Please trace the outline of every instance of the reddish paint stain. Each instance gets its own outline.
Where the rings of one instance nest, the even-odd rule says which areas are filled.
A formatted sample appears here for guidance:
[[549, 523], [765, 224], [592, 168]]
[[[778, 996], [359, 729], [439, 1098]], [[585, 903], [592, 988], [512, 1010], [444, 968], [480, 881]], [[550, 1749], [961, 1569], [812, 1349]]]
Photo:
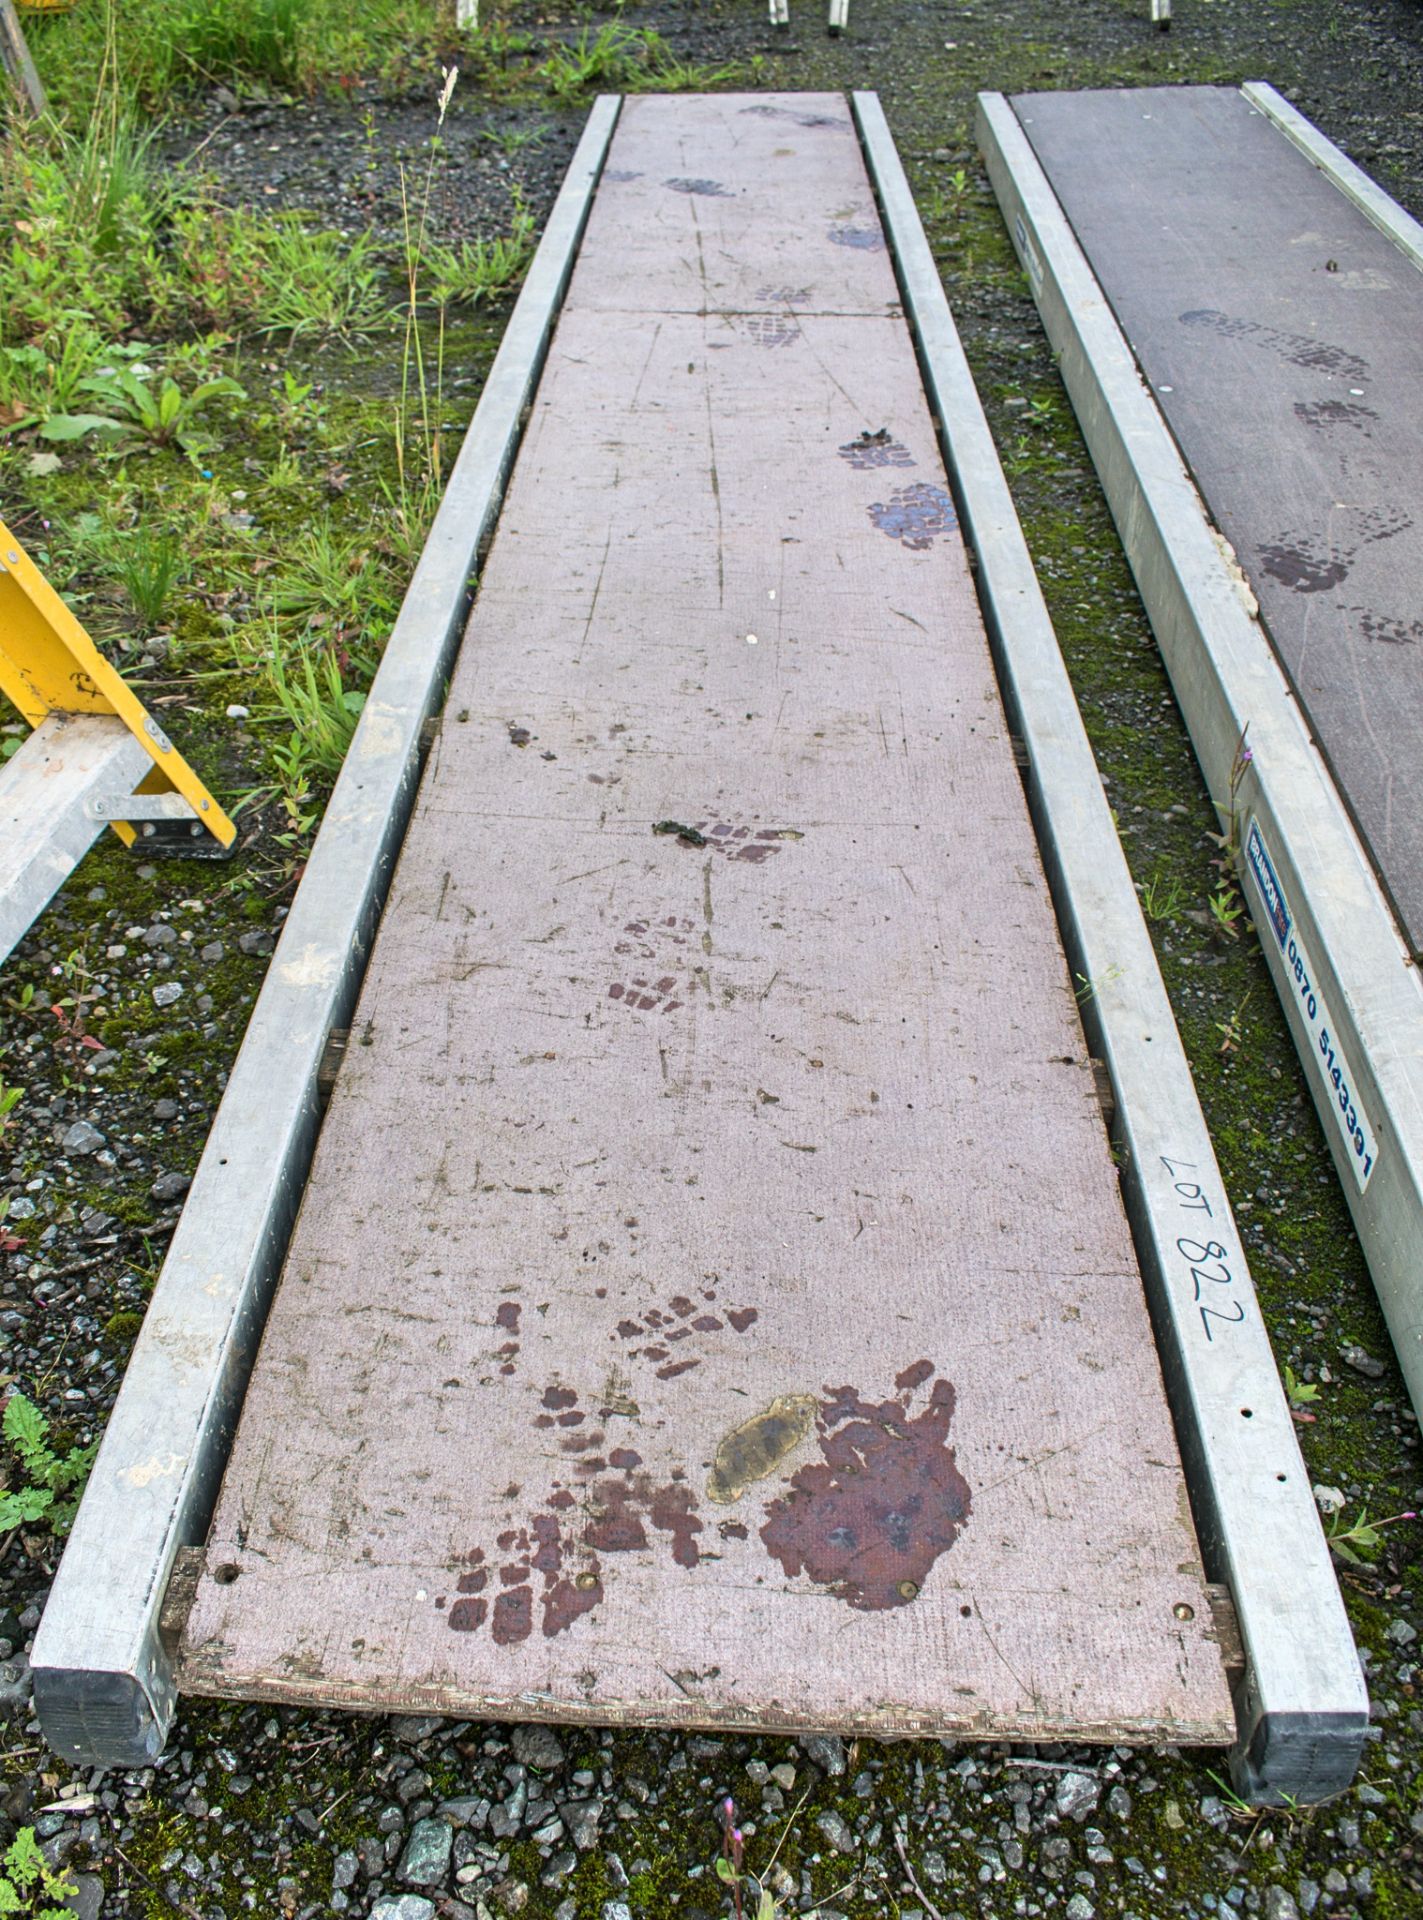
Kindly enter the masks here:
[[541, 1402], [544, 1407], [552, 1411], [561, 1411], [576, 1405], [577, 1395], [570, 1389], [553, 1386], [545, 1390]]
[[699, 1366], [701, 1362], [695, 1358], [657, 1368], [655, 1377], [665, 1380], [673, 1379]]
[[718, 1530], [724, 1538], [745, 1541], [749, 1536], [748, 1529], [743, 1523], [728, 1521], [720, 1523]]
[[513, 1302], [504, 1302], [499, 1306], [495, 1317], [496, 1325], [512, 1333], [518, 1332], [521, 1311], [520, 1304]]
[[609, 1464], [617, 1470], [629, 1471], [642, 1465], [642, 1456], [632, 1449], [621, 1448], [610, 1451]]
[[724, 1323], [716, 1316], [703, 1314], [692, 1320], [692, 1327], [698, 1332], [710, 1332], [720, 1330]]
[[556, 1417], [557, 1423], [560, 1427], [574, 1427], [584, 1423], [586, 1416], [583, 1412], [575, 1410], [561, 1414]]
[[680, 1316], [685, 1317], [694, 1312], [694, 1303], [684, 1295], [679, 1295], [672, 1298], [669, 1304], [672, 1310]]
[[690, 1489], [684, 1486], [671, 1486], [654, 1493], [650, 1508], [650, 1518], [655, 1528], [672, 1536], [674, 1560], [683, 1568], [693, 1568], [699, 1563], [700, 1555], [695, 1536], [704, 1529], [694, 1510]]
[[[951, 1383], [937, 1379], [924, 1410], [912, 1418], [908, 1410], [911, 1389], [901, 1388], [901, 1398], [867, 1403], [852, 1386], [828, 1388], [818, 1416], [818, 1436], [824, 1463], [805, 1466], [792, 1477], [789, 1492], [769, 1505], [760, 1537], [790, 1577], [803, 1573], [857, 1610], [881, 1610], [906, 1604], [916, 1598], [936, 1560], [953, 1545], [971, 1511], [971, 1492], [947, 1443], [956, 1397]], [[929, 1377], [918, 1364], [905, 1369], [921, 1386]]]
[[447, 1617], [450, 1628], [458, 1632], [476, 1631], [484, 1622], [488, 1613], [488, 1602], [481, 1598], [457, 1600], [449, 1610]]
[[648, 1541], [632, 1484], [617, 1480], [599, 1482], [594, 1492], [599, 1505], [599, 1516], [586, 1527], [583, 1536], [585, 1544], [601, 1552], [622, 1552], [646, 1548]]
[[932, 1363], [926, 1360], [921, 1360], [902, 1371], [895, 1379], [896, 1388], [905, 1392], [911, 1392], [933, 1376], [934, 1370]]
[[726, 1318], [736, 1332], [743, 1333], [759, 1319], [758, 1309], [750, 1308], [728, 1310]]
[[532, 1628], [532, 1614], [533, 1596], [531, 1586], [522, 1585], [500, 1594], [494, 1604], [491, 1630], [494, 1641], [501, 1645], [517, 1644], [528, 1638]]
[[548, 1507], [556, 1512], [561, 1512], [573, 1507], [576, 1503], [573, 1495], [565, 1489], [560, 1488], [551, 1494], [547, 1502]]

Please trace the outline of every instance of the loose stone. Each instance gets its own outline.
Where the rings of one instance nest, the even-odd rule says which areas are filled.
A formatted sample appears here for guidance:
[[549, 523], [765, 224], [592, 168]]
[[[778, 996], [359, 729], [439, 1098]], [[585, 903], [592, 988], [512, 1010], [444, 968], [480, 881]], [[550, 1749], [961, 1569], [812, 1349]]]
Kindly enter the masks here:
[[445, 1821], [435, 1818], [425, 1818], [416, 1822], [402, 1853], [398, 1869], [399, 1877], [408, 1884], [418, 1886], [437, 1886], [443, 1881], [449, 1867], [454, 1832]]

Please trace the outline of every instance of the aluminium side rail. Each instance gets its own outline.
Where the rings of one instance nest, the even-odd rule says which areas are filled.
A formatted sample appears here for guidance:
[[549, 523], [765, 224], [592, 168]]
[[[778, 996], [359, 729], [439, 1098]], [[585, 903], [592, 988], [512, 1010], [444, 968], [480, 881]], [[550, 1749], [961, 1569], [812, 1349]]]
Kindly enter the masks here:
[[1423, 269], [1423, 225], [1406, 213], [1375, 182], [1266, 82], [1246, 82], [1240, 89], [1242, 96], [1277, 127], [1350, 201], [1418, 267]]
[[620, 106], [616, 95], [596, 101], [493, 366], [377, 673], [234, 1067], [95, 1463], [32, 1650], [35, 1702], [44, 1735], [56, 1752], [74, 1764], [141, 1767], [161, 1752], [177, 1704], [172, 1652], [160, 1629], [160, 1613], [177, 1551], [204, 1538], [268, 1306], [313, 1152], [319, 1117], [317, 1071], [328, 1033], [348, 1020], [418, 784], [421, 727], [437, 709], [462, 630], [478, 553], [495, 520]]
[[[1423, 1412], [1423, 981], [1269, 641], [1233, 554], [1213, 529], [1174, 443], [1011, 105], [999, 94], [979, 100], [979, 143], [1142, 595], [1208, 787], [1216, 797], [1229, 794], [1238, 742], [1247, 723], [1253, 756], [1236, 797], [1254, 918], [1415, 1407]], [[1350, 1072], [1335, 1076], [1320, 1032], [1336, 1041]], [[1336, 1102], [1341, 1078], [1349, 1098], [1343, 1114]], [[1400, 245], [1411, 224], [1400, 212]]]
[[1236, 1691], [1238, 1739], [1230, 1760], [1237, 1790], [1259, 1804], [1318, 1801], [1348, 1786], [1362, 1751], [1369, 1708], [1361, 1670], [1248, 1267], [1140, 906], [1010, 494], [922, 227], [876, 96], [856, 93], [854, 107], [965, 526], [978, 560], [978, 578], [1006, 707], [1027, 748], [1029, 797], [1070, 965], [1096, 988], [1081, 1010], [1093, 1045], [1109, 1067], [1116, 1103], [1115, 1137], [1124, 1157], [1123, 1184], [1208, 1575], [1230, 1589], [1247, 1658]]

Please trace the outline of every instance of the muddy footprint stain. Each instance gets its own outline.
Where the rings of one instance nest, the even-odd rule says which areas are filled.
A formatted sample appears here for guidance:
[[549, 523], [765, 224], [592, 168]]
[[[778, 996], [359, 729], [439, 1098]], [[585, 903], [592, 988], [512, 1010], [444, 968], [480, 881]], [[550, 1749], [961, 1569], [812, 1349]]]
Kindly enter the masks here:
[[886, 427], [873, 432], [864, 429], [854, 440], [837, 448], [837, 454], [858, 472], [891, 467], [903, 468], [916, 466], [916, 461], [907, 448], [890, 434]]
[[882, 1610], [908, 1604], [917, 1597], [938, 1558], [953, 1546], [971, 1512], [971, 1494], [948, 1440], [957, 1395], [948, 1380], [935, 1379], [920, 1413], [910, 1413], [915, 1395], [933, 1378], [935, 1367], [923, 1359], [896, 1376], [897, 1398], [867, 1402], [853, 1386], [827, 1387], [815, 1421], [823, 1462], [802, 1467], [793, 1475], [787, 1492], [769, 1504], [760, 1538], [788, 1576], [804, 1575], [857, 1610]]
[[853, 250], [869, 252], [885, 252], [886, 244], [883, 233], [878, 227], [860, 226], [840, 226], [829, 229], [828, 238], [832, 244]]
[[[685, 1471], [674, 1467], [664, 1482], [645, 1469], [641, 1454], [629, 1446], [612, 1447], [604, 1457], [605, 1433], [598, 1427], [580, 1432], [589, 1418], [575, 1390], [555, 1381], [543, 1390], [532, 1426], [554, 1441], [576, 1478], [571, 1485], [555, 1480], [541, 1507], [522, 1523], [508, 1526], [497, 1535], [498, 1556], [491, 1564], [482, 1549], [473, 1549], [460, 1563], [456, 1598], [441, 1594], [433, 1602], [453, 1632], [474, 1633], [487, 1626], [496, 1646], [515, 1647], [530, 1639], [538, 1625], [546, 1639], [567, 1631], [605, 1600], [603, 1556], [653, 1549], [664, 1538], [678, 1567], [694, 1569], [702, 1558], [698, 1537], [704, 1530]], [[511, 1485], [506, 1497], [516, 1497], [521, 1489]], [[602, 1407], [599, 1417], [605, 1421], [611, 1409]]]
[[673, 177], [663, 181], [664, 186], [674, 191], [688, 196], [711, 197], [735, 197], [721, 182], [706, 178]]
[[932, 547], [934, 539], [954, 532], [959, 524], [952, 501], [944, 489], [927, 483], [917, 483], [894, 491], [887, 502], [875, 502], [868, 509], [869, 518], [876, 528], [908, 549], [922, 552]]
[[751, 315], [746, 322], [748, 335], [753, 343], [766, 348], [787, 347], [795, 344], [802, 339], [802, 330], [794, 314]]

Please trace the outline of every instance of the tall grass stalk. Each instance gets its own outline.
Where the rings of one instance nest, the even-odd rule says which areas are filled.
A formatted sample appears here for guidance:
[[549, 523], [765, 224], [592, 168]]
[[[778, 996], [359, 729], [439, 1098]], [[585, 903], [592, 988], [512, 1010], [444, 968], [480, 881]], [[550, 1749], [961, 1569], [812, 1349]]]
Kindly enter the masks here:
[[406, 468], [406, 440], [410, 422], [412, 371], [418, 396], [426, 472], [423, 491], [427, 503], [432, 490], [437, 494], [442, 481], [442, 452], [440, 424], [442, 411], [445, 308], [440, 307], [436, 365], [435, 425], [432, 431], [424, 347], [418, 324], [419, 281], [426, 242], [429, 203], [440, 150], [440, 134], [458, 78], [459, 67], [442, 68], [443, 83], [438, 102], [437, 128], [431, 144], [417, 220], [413, 225], [405, 166], [400, 167], [402, 223], [407, 290], [407, 305], [400, 392], [395, 425], [395, 447], [401, 514], [408, 527], [410, 515], [409, 479]]

